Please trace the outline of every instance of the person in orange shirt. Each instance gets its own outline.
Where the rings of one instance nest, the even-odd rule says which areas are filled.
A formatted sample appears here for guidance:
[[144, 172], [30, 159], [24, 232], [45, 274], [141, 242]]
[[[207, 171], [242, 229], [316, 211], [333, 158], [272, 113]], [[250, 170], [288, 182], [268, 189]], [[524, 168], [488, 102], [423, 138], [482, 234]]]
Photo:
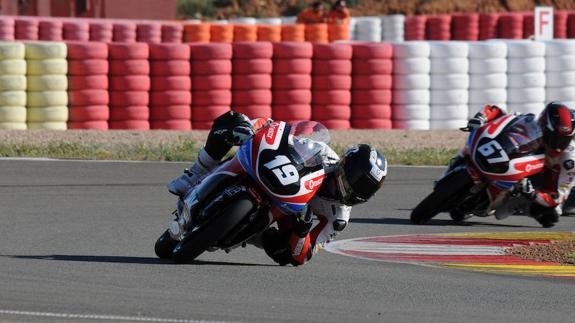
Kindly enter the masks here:
[[326, 20], [325, 19], [323, 4], [321, 1], [315, 1], [311, 6], [311, 7], [304, 10], [298, 15], [297, 19], [297, 23], [309, 24], [322, 23]]
[[330, 23], [338, 23], [342, 24], [350, 22], [349, 21], [350, 13], [346, 6], [346, 1], [342, 0], [336, 0], [332, 5], [331, 9], [328, 14], [327, 17], [327, 21]]

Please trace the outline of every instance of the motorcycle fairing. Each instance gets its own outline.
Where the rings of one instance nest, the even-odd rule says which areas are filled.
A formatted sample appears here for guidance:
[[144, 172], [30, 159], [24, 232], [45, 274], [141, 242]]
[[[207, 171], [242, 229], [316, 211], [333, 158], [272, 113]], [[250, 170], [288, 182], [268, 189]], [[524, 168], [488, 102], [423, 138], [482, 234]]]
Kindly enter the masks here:
[[274, 204], [286, 213], [296, 213], [301, 211], [318, 190], [325, 176], [325, 172], [321, 164], [314, 167], [305, 167], [304, 162], [292, 151], [290, 143], [293, 139], [290, 134], [290, 126], [283, 122], [273, 122], [262, 129], [250, 140], [240, 147], [237, 155], [242, 167], [268, 195]]
[[[525, 154], [518, 158], [509, 158], [499, 142], [506, 135], [502, 133], [506, 127], [523, 116], [507, 115], [499, 118], [477, 129], [473, 130], [468, 139], [466, 148], [468, 152], [471, 152], [471, 158], [476, 169], [485, 177], [491, 181], [495, 181], [494, 185], [503, 189], [508, 189], [515, 183], [525, 177], [538, 173], [543, 168], [544, 162], [544, 154], [532, 153]], [[503, 137], [497, 137], [501, 134]]]

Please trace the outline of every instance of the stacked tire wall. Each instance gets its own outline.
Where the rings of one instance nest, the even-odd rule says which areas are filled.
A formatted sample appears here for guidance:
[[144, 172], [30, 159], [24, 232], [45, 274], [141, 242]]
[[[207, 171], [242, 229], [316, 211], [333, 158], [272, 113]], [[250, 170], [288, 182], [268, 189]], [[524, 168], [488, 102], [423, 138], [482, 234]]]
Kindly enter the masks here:
[[272, 116], [272, 93], [273, 47], [271, 43], [263, 42], [241, 42], [232, 44], [233, 52], [232, 69], [233, 73], [232, 78], [232, 106], [233, 110], [244, 114], [251, 118], [261, 117], [267, 118]]
[[67, 129], [68, 113], [67, 75], [68, 63], [66, 59], [67, 55], [67, 47], [65, 43], [59, 42], [32, 42], [25, 43], [26, 51], [28, 85], [27, 98], [27, 117], [28, 129], [46, 129], [63, 130]]
[[557, 101], [561, 101], [571, 108], [575, 108], [575, 41], [571, 40], [556, 41], [550, 41], [545, 43], [546, 47], [546, 87], [545, 91], [546, 95], [546, 102]]
[[431, 67], [430, 72], [431, 80], [430, 103], [430, 129], [457, 129], [465, 126], [467, 122], [469, 93], [469, 75], [468, 44], [461, 42], [435, 42], [430, 44]]
[[353, 44], [352, 77], [352, 90], [351, 123], [352, 128], [371, 129], [369, 128], [392, 129], [391, 115], [392, 85], [392, 69], [393, 63], [392, 59], [393, 49], [392, 45], [381, 43]]
[[458, 42], [348, 43], [332, 44], [247, 42], [228, 44], [185, 44], [105, 43], [77, 41], [63, 42], [5, 42], [0, 45], [0, 122], [2, 128], [87, 129], [208, 129], [216, 117], [231, 109], [244, 113], [251, 117], [271, 117], [288, 121], [315, 119], [334, 129], [391, 127], [408, 129], [453, 128], [463, 126], [468, 116], [473, 115], [486, 104], [506, 105], [510, 111], [539, 113], [547, 101], [558, 100], [575, 105], [575, 42], [571, 40], [540, 42], [521, 40], [494, 40], [485, 42]]
[[231, 109], [232, 97], [232, 46], [229, 44], [191, 44], [191, 51], [192, 95], [192, 129], [210, 129], [214, 119]]
[[150, 117], [152, 129], [185, 130], [191, 130], [191, 110], [192, 98], [190, 72], [190, 46], [182, 44], [150, 44], [151, 89], [150, 98]]
[[0, 42], [0, 129], [27, 129], [26, 119], [27, 115], [26, 104], [26, 93], [27, 83], [26, 72], [25, 49], [24, 44], [15, 42]]
[[313, 46], [309, 43], [287, 42], [273, 44], [274, 48], [273, 75], [272, 81], [273, 85], [272, 102], [272, 117], [277, 120], [293, 121], [304, 120], [311, 120], [312, 116], [312, 109], [311, 105], [312, 97], [312, 93], [311, 89], [312, 85], [312, 68]]
[[104, 130], [108, 129], [109, 112], [109, 96], [108, 89], [109, 83], [108, 74], [109, 70], [108, 55], [108, 48], [107, 44], [98, 42], [67, 42], [68, 50], [69, 120], [68, 127], [71, 129], [95, 129]]
[[150, 84], [149, 49], [147, 44], [143, 43], [111, 43], [109, 47], [110, 71], [110, 121], [109, 125], [110, 129], [150, 130], [149, 115], [149, 94]]
[[329, 128], [343, 130], [351, 128], [350, 122], [351, 112], [351, 85], [352, 81], [351, 77], [352, 65], [351, 59], [353, 54], [352, 46], [348, 44], [314, 44], [314, 53], [312, 71], [312, 119], [321, 122]]
[[426, 42], [406, 42], [404, 43], [398, 43], [393, 45], [394, 58], [393, 75], [392, 110], [393, 128], [408, 129], [430, 129], [430, 87], [431, 83], [430, 78], [431, 65], [430, 58], [430, 45]]
[[475, 42], [469, 44], [469, 76], [470, 80], [469, 95], [469, 110], [468, 116], [471, 117], [481, 110], [486, 104], [493, 104], [505, 108], [507, 100], [507, 58], [507, 46], [501, 42]]
[[507, 107], [510, 111], [514, 111], [522, 113], [539, 113], [542, 109], [545, 103], [545, 43], [519, 40], [517, 41], [507, 41], [507, 75], [508, 79], [507, 92]]

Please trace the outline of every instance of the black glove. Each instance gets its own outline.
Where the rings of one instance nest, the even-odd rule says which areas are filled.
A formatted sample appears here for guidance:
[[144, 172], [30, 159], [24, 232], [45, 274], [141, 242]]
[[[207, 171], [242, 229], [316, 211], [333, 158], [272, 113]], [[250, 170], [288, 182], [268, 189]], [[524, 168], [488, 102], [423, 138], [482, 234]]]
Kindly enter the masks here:
[[215, 119], [207, 139], [205, 147], [206, 152], [215, 160], [221, 160], [229, 151], [234, 145], [240, 145], [244, 143], [255, 135], [255, 131], [248, 117], [240, 113], [231, 111], [223, 114]]
[[472, 118], [468, 120], [467, 127], [469, 129], [476, 129], [484, 125], [486, 121], [486, 118], [484, 114], [480, 112], [479, 112]]
[[301, 212], [296, 215], [296, 220], [293, 231], [298, 237], [302, 238], [306, 236], [311, 230], [313, 222], [313, 213], [310, 207], [306, 205], [306, 207]]
[[525, 178], [516, 184], [516, 188], [519, 193], [520, 193], [526, 198], [530, 200], [534, 200], [536, 196], [536, 193], [534, 188], [531, 182], [528, 178]]

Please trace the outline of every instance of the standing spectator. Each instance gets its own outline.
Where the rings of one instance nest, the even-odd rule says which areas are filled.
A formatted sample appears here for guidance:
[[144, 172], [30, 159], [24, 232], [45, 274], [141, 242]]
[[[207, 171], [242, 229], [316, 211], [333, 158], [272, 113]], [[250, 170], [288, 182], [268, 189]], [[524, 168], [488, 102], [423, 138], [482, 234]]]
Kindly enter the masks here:
[[346, 1], [342, 0], [338, 0], [333, 3], [329, 12], [327, 16], [327, 21], [330, 23], [346, 24], [349, 23], [349, 19], [350, 15], [349, 11], [346, 6]]
[[325, 21], [324, 9], [322, 1], [316, 1], [312, 3], [311, 7], [304, 10], [299, 14], [297, 19], [297, 23], [309, 24], [322, 23]]

